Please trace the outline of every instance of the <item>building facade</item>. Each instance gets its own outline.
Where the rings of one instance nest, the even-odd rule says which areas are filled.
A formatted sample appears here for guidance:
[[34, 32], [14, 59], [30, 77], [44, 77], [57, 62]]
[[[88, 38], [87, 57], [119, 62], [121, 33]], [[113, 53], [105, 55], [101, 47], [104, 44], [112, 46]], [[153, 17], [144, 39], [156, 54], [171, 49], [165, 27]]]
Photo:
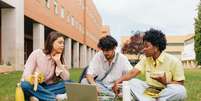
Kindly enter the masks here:
[[75, 67], [73, 68], [85, 67], [89, 62], [98, 49], [97, 48], [97, 43], [102, 34], [100, 30], [104, 27], [102, 24], [102, 20], [92, 0], [1, 0], [0, 3], [1, 12], [0, 13], [0, 28], [1, 44], [0, 42], [1, 47], [0, 51], [1, 63], [11, 64], [13, 66], [18, 70], [23, 70], [24, 64], [30, 53], [34, 50], [40, 48], [44, 48], [44, 42], [48, 34], [52, 31], [57, 31], [65, 35], [65, 42], [64, 59], [69, 68]]
[[101, 27], [100, 36], [102, 37], [107, 35], [111, 35], [109, 26], [107, 25], [103, 25], [102, 29]]
[[188, 35], [187, 35], [186, 39], [184, 41], [184, 48], [182, 52], [182, 56], [181, 59], [183, 64], [185, 68], [193, 68], [197, 67], [195, 58], [194, 43], [194, 34], [190, 34]]
[[167, 43], [166, 49], [164, 51], [171, 54], [175, 56], [179, 59], [181, 60], [181, 54], [183, 50], [184, 45], [184, 41], [186, 37], [186, 35], [166, 35]]

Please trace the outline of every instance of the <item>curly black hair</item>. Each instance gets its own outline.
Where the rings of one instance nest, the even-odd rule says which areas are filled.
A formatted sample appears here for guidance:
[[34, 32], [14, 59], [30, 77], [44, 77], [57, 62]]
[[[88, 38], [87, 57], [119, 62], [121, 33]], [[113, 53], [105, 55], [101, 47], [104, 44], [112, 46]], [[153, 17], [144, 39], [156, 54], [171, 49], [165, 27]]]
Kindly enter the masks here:
[[149, 42], [154, 46], [158, 47], [160, 52], [161, 52], [166, 49], [167, 39], [166, 41], [165, 33], [164, 35], [162, 31], [151, 28], [150, 30], [146, 31], [144, 37], [143, 36], [143, 41], [145, 41]]
[[99, 40], [98, 47], [99, 48], [104, 51], [106, 51], [114, 49], [116, 46], [117, 48], [118, 43], [117, 42], [112, 36], [108, 35], [107, 35], [103, 37]]

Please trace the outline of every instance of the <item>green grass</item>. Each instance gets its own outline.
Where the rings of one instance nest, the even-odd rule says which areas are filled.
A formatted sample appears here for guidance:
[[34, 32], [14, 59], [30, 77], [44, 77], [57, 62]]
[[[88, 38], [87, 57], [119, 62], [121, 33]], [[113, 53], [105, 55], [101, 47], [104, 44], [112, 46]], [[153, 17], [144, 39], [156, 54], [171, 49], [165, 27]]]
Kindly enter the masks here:
[[[21, 72], [17, 71], [19, 72], [14, 72], [6, 74], [0, 74], [0, 101], [15, 101], [15, 89], [16, 85], [20, 80], [22, 73], [23, 72]], [[74, 81], [79, 81], [80, 74], [82, 70], [83, 69], [71, 69], [70, 72], [70, 79]]]
[[14, 101], [15, 91], [16, 83], [19, 82], [20, 78], [22, 73], [20, 72], [14, 72], [12, 73], [4, 74], [0, 74], [0, 101]]
[[201, 69], [191, 69], [193, 70], [188, 69], [190, 70], [185, 70], [186, 81], [185, 82], [185, 88], [186, 86], [188, 96], [187, 101], [201, 101]]
[[[4, 74], [0, 74], [0, 101], [14, 101], [16, 83], [19, 82], [22, 72], [11, 72], [13, 73]], [[201, 69], [193, 69], [191, 70], [185, 70], [186, 79], [185, 84], [187, 90], [188, 96], [187, 101], [201, 101]], [[70, 69], [71, 77], [70, 75], [71, 80], [78, 81], [80, 76], [80, 74], [82, 70], [80, 69], [72, 69], [71, 71]]]
[[70, 79], [74, 81], [79, 81], [80, 75], [82, 71], [82, 69], [71, 69], [70, 72]]

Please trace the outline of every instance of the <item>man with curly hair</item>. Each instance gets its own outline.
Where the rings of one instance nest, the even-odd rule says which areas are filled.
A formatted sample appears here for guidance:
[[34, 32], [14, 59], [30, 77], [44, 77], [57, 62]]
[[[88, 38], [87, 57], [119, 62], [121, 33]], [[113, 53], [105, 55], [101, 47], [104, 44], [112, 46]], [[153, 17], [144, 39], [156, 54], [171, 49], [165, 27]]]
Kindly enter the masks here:
[[[181, 101], [185, 100], [186, 96], [186, 90], [184, 86], [184, 79], [185, 81], [184, 70], [181, 61], [179, 60], [175, 57], [163, 51], [166, 49], [166, 44], [167, 44], [165, 35], [159, 30], [153, 29], [149, 29], [151, 30], [146, 31], [144, 36], [143, 39], [144, 46], [143, 51], [145, 55], [145, 57], [140, 60], [134, 68], [125, 75], [116, 81], [113, 87], [114, 92], [117, 94], [119, 93], [118, 90], [119, 89], [118, 84], [124, 81], [128, 81], [131, 91], [131, 96], [132, 94], [135, 100], [144, 101], [156, 101], [154, 100], [161, 101]], [[135, 77], [141, 73], [145, 75], [146, 82], [138, 79], [134, 78]]]

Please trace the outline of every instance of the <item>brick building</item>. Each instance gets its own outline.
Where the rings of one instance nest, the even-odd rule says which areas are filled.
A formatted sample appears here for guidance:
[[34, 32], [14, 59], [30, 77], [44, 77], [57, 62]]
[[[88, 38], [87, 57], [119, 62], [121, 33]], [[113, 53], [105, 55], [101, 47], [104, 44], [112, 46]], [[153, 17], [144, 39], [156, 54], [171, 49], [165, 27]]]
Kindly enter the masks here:
[[196, 55], [194, 49], [194, 42], [195, 44], [194, 39], [194, 34], [188, 34], [186, 37], [185, 41], [184, 39], [184, 48], [182, 52], [182, 58], [181, 56], [182, 63], [183, 63], [185, 68], [196, 68], [197, 66], [197, 64], [195, 58]]
[[24, 64], [29, 55], [34, 49], [43, 48], [44, 46], [44, 42], [49, 32], [56, 31], [60, 32], [65, 35], [65, 43], [64, 58], [66, 63], [70, 68], [73, 67], [77, 68], [86, 66], [89, 62], [92, 57], [98, 49], [96, 45], [100, 37], [104, 34], [110, 34], [109, 30], [102, 32], [101, 30], [105, 28], [105, 25], [102, 24], [102, 20], [92, 0], [1, 0], [0, 3], [0, 44], [1, 46], [0, 51], [0, 55], [1, 63], [10, 64], [16, 68], [16, 70], [23, 70]]

